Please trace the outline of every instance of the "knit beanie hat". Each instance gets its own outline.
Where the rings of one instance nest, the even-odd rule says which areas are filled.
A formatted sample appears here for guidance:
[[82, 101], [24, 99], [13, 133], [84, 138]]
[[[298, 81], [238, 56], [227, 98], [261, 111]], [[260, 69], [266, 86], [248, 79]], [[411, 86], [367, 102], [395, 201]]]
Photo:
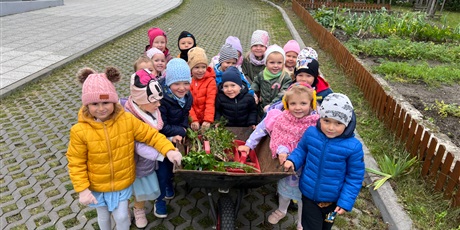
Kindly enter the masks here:
[[262, 45], [266, 47], [270, 46], [269, 45], [269, 35], [267, 31], [261, 30], [257, 30], [253, 32], [251, 39], [251, 47], [255, 45]]
[[222, 84], [228, 81], [234, 82], [235, 83], [241, 87], [242, 87], [242, 83], [243, 84], [241, 79], [239, 70], [235, 67], [233, 66], [231, 66], [227, 68], [222, 75]]
[[155, 27], [148, 30], [149, 44], [150, 45], [149, 48], [151, 48], [153, 47], [153, 43], [154, 39], [158, 36], [164, 36], [167, 42], [167, 37], [164, 31], [159, 28]]
[[133, 101], [139, 105], [147, 104], [161, 100], [163, 97], [163, 93], [161, 89], [160, 85], [158, 81], [152, 79], [146, 84], [142, 84], [139, 75], [138, 77], [137, 73], [134, 79], [134, 84], [130, 85], [131, 94]]
[[270, 46], [269, 46], [265, 52], [264, 54], [263, 63], [266, 65], [267, 58], [270, 54], [274, 52], [278, 52], [282, 54], [283, 58], [283, 65], [284, 63], [286, 58], [285, 57], [285, 53], [283, 49], [279, 46], [275, 44]]
[[289, 40], [285, 45], [283, 48], [283, 50], [286, 52], [284, 53], [292, 52], [296, 52], [294, 53], [299, 54], [300, 50], [300, 47], [297, 41], [295, 40]]
[[82, 84], [82, 104], [85, 106], [92, 103], [108, 102], [117, 103], [118, 101], [118, 96], [115, 87], [113, 83], [118, 82], [120, 79], [121, 74], [117, 69], [113, 67], [107, 68], [105, 73], [97, 73], [93, 70], [88, 68], [81, 69], [77, 75], [79, 80]]
[[163, 54], [164, 56], [164, 53], [158, 49], [154, 47], [146, 51], [146, 54], [151, 60], [155, 54]]
[[221, 49], [219, 53], [220, 54], [218, 62], [221, 63], [228, 60], [233, 59], [238, 60], [238, 51], [229, 44], [224, 44]]
[[310, 47], [307, 47], [303, 49], [298, 53], [298, 58], [303, 59], [307, 58], [311, 58], [317, 60], [318, 60], [318, 56], [317, 51]]
[[353, 106], [351, 102], [347, 96], [343, 94], [339, 93], [331, 93], [324, 98], [319, 108], [319, 112], [320, 118], [332, 118], [348, 126], [352, 118], [353, 110]]
[[188, 64], [190, 68], [191, 69], [196, 66], [196, 65], [201, 63], [206, 65], [207, 67], [208, 61], [207, 56], [204, 49], [200, 47], [194, 47], [188, 51]]
[[168, 87], [172, 84], [178, 82], [185, 81], [189, 83], [191, 83], [191, 73], [186, 61], [180, 58], [172, 58], [168, 63], [166, 69], [166, 77], [165, 82]]
[[232, 45], [231, 46], [242, 54], [243, 54], [243, 48], [242, 48], [240, 40], [236, 37], [232, 36], [230, 36], [226, 39], [225, 43], [228, 44]]

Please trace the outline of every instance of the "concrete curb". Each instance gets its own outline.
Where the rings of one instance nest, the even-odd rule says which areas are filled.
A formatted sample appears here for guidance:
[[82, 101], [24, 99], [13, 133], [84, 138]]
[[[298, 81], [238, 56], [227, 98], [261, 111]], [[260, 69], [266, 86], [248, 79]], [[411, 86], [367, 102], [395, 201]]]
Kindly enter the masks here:
[[[377, 190], [372, 189], [374, 188], [368, 188], [373, 198], [375, 204], [380, 211], [383, 219], [388, 225], [389, 230], [403, 230], [412, 229], [412, 221], [403, 208], [397, 201], [397, 197], [394, 191], [389, 183], [386, 183]], [[266, 2], [275, 7], [280, 11], [294, 39], [299, 43], [300, 47], [305, 47], [305, 46], [299, 34], [290, 20], [284, 9], [273, 3], [266, 0], [261, 1]], [[356, 136], [360, 141], [363, 145], [364, 157], [366, 167], [371, 168], [376, 170], [380, 170], [378, 165], [365, 144], [359, 134], [355, 131]], [[373, 177], [366, 172], [365, 175], [365, 183], [368, 184], [372, 183]]]
[[16, 91], [23, 88], [31, 83], [36, 81], [49, 75], [55, 70], [79, 58], [88, 53], [132, 31], [137, 29], [152, 20], [158, 18], [181, 5], [184, 2], [181, 0], [177, 4], [167, 9], [163, 12], [139, 23], [134, 26], [119, 33], [96, 44], [84, 49], [79, 52], [72, 55], [41, 70], [26, 77], [12, 84], [5, 87], [0, 90], [0, 99], [2, 99]]

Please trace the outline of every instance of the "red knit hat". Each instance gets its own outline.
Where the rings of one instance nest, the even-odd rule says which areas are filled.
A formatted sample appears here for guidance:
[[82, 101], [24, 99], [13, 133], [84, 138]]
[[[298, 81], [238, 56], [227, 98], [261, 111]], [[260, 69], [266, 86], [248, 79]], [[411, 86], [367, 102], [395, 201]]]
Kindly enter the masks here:
[[91, 103], [107, 102], [118, 103], [118, 96], [115, 87], [113, 83], [120, 81], [120, 72], [116, 69], [112, 67], [108, 67], [105, 73], [96, 73], [92, 70], [87, 68], [83, 69], [78, 76], [78, 77], [83, 84], [82, 87], [82, 104], [86, 106]]

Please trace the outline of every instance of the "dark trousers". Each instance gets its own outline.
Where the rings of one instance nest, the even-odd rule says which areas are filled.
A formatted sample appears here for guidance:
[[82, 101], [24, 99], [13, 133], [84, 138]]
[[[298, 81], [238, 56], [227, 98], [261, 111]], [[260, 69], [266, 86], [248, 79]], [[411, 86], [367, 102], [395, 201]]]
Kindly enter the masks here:
[[172, 187], [173, 169], [173, 164], [165, 157], [163, 161], [163, 162], [158, 161], [158, 168], [156, 171], [158, 179], [160, 189], [161, 193], [159, 197], [158, 196], [157, 201], [163, 201], [164, 198], [166, 193], [166, 187]]
[[302, 195], [302, 200], [303, 204], [302, 209], [302, 216], [301, 220], [302, 226], [304, 230], [329, 230], [333, 227], [333, 223], [329, 223], [324, 221], [327, 214], [334, 211], [336, 207], [336, 203], [333, 203], [327, 207], [320, 208], [317, 203], [310, 199]]

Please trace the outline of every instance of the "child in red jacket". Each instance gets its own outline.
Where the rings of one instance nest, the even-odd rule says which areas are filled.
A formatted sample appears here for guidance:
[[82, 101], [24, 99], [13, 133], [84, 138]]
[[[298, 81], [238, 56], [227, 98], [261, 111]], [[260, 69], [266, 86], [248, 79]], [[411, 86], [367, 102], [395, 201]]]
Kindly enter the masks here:
[[201, 128], [207, 129], [214, 122], [215, 106], [215, 100], [217, 92], [217, 89], [214, 70], [207, 65], [208, 61], [205, 50], [199, 47], [194, 47], [188, 53], [188, 64], [190, 68], [192, 77], [192, 81], [190, 89], [193, 99], [192, 107], [190, 111], [190, 115], [192, 119], [191, 128], [194, 130], [198, 130]]

